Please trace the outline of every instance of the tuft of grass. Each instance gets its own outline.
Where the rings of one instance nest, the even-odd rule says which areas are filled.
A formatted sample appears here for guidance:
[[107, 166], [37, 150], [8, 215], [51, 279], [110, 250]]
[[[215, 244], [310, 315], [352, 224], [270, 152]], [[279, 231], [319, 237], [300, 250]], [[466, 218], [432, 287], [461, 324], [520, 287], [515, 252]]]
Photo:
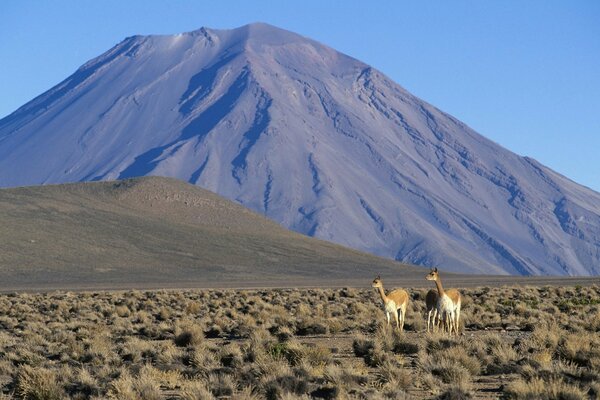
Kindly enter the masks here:
[[534, 378], [530, 380], [519, 379], [508, 384], [505, 390], [506, 398], [518, 400], [533, 399], [550, 399], [573, 400], [580, 400], [588, 398], [587, 393], [577, 386], [566, 383], [561, 380], [552, 379], [549, 382], [539, 378]]
[[67, 397], [63, 386], [56, 371], [51, 370], [44, 368], [37, 368], [25, 365], [18, 369], [15, 392], [18, 397], [23, 399], [40, 400], [60, 400]]
[[212, 400], [214, 397], [208, 387], [206, 383], [203, 381], [192, 380], [194, 381], [184, 381], [181, 386], [181, 393], [180, 395], [183, 400]]
[[447, 390], [443, 393], [436, 397], [437, 400], [463, 400], [472, 399], [473, 397], [470, 391], [463, 388], [459, 386], [452, 386]]
[[175, 331], [174, 343], [179, 347], [196, 346], [202, 343], [204, 339], [204, 332], [201, 326], [193, 322], [187, 321], [181, 323], [176, 326]]
[[384, 389], [386, 388], [403, 389], [407, 389], [411, 387], [413, 378], [412, 375], [408, 369], [404, 368], [403, 363], [398, 361], [397, 359], [391, 360], [389, 359], [384, 361], [378, 366], [376, 374], [376, 379], [379, 385], [382, 385]]

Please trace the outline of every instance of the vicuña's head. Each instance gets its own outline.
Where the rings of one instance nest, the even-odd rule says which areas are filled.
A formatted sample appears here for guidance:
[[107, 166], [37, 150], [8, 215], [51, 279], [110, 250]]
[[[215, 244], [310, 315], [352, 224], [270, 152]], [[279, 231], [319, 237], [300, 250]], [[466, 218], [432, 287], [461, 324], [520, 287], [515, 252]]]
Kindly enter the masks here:
[[438, 278], [439, 277], [437, 268], [434, 268], [430, 270], [430, 272], [426, 277], [427, 280], [431, 280], [436, 281]]
[[377, 288], [382, 287], [382, 281], [379, 275], [373, 280], [372, 285], [372, 287]]

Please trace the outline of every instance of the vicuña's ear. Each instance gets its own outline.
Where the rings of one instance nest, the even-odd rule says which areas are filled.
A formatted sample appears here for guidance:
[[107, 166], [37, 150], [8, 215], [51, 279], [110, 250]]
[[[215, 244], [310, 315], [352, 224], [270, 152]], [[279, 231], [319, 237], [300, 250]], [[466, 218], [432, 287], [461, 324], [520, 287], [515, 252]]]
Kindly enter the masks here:
[[376, 279], [381, 279], [379, 274]]
[[438, 272], [438, 270], [436, 266], [434, 269], [434, 272]]

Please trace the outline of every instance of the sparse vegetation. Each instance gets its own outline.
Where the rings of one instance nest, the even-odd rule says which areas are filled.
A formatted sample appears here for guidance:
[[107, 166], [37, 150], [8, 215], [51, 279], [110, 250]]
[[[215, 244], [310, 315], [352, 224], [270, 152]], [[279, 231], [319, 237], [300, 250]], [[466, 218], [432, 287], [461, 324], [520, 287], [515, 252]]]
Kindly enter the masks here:
[[387, 324], [376, 293], [368, 289], [205, 290], [10, 294], [0, 295], [0, 399], [296, 399], [307, 398], [344, 399], [411, 398], [463, 399], [467, 398], [546, 399], [595, 399], [600, 397], [600, 287], [515, 287], [463, 289], [462, 336], [426, 332], [424, 289], [411, 290], [404, 333]]

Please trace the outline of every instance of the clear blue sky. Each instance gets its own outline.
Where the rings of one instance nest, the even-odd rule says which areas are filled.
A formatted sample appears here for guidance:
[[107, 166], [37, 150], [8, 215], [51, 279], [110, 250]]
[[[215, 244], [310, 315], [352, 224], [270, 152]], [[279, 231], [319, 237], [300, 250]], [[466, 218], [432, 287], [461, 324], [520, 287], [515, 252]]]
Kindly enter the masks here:
[[81, 0], [65, 1], [1, 0], [0, 5], [0, 119], [70, 75], [84, 62], [102, 53], [126, 37], [136, 34], [171, 34], [194, 30], [200, 27], [231, 28], [258, 21], [265, 22], [308, 36], [374, 66], [416, 95], [465, 122], [480, 133], [519, 154], [530, 156], [579, 183], [600, 191], [600, 17], [600, 1], [411, 1], [267, 1], [169, 1]]

